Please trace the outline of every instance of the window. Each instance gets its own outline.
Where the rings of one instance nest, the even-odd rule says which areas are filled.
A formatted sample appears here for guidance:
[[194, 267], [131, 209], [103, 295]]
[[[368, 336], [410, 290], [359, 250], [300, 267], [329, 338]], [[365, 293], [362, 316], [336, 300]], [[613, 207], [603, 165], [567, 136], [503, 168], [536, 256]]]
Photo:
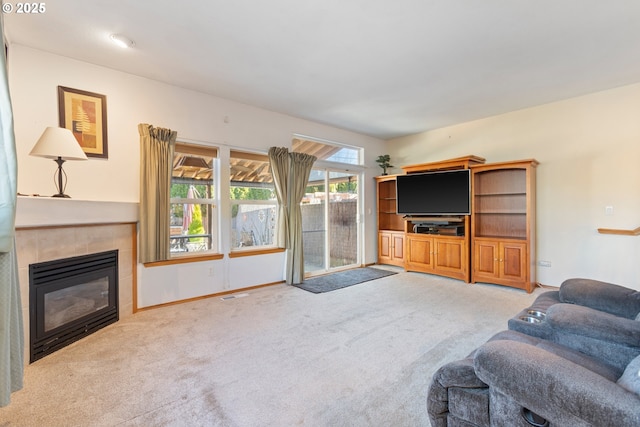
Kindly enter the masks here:
[[230, 150], [230, 187], [231, 221], [231, 250], [240, 250], [245, 248], [258, 249], [262, 247], [273, 247], [276, 241], [277, 213], [277, 201], [267, 155]]
[[172, 257], [180, 255], [217, 252], [218, 241], [216, 205], [215, 176], [214, 170], [217, 153], [217, 148], [182, 143], [178, 142], [175, 148], [171, 186], [170, 203], [170, 250]]
[[362, 165], [362, 149], [357, 147], [348, 146], [343, 144], [324, 142], [318, 140], [306, 139], [301, 137], [293, 138], [292, 150], [296, 152], [308, 154], [316, 156], [319, 161], [323, 161], [353, 165]]

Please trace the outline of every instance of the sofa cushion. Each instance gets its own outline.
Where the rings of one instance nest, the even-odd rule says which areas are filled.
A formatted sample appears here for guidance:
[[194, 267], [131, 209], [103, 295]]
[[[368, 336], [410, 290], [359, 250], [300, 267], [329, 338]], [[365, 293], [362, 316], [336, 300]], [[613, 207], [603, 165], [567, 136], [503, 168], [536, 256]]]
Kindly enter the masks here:
[[629, 363], [623, 374], [617, 382], [620, 386], [640, 396], [640, 356], [638, 356]]
[[581, 352], [545, 339], [534, 337], [515, 331], [508, 330], [500, 332], [494, 335], [489, 341], [506, 340], [519, 342], [540, 348], [559, 356], [598, 374], [611, 381], [614, 382], [621, 376], [622, 368], [618, 369], [616, 367]]

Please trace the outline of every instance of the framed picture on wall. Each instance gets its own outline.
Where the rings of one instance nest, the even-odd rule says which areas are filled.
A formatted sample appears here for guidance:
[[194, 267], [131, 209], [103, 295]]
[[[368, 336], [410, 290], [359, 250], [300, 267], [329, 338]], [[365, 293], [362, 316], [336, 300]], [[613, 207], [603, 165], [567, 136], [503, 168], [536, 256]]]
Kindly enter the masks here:
[[108, 158], [107, 127], [106, 102], [106, 96], [81, 90], [58, 86], [59, 118], [59, 125], [72, 131], [79, 144], [88, 157]]

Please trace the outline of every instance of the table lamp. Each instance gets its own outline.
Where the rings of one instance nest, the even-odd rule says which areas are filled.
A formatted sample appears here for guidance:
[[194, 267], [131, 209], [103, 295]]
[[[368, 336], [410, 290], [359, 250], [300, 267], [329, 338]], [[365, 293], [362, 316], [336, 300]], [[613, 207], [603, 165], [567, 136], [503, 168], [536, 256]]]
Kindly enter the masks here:
[[35, 156], [53, 159], [58, 164], [58, 168], [54, 176], [58, 193], [51, 197], [71, 198], [64, 193], [67, 180], [67, 176], [62, 167], [63, 163], [67, 160], [87, 160], [87, 157], [73, 134], [69, 129], [56, 127], [47, 127], [34, 146], [29, 154]]

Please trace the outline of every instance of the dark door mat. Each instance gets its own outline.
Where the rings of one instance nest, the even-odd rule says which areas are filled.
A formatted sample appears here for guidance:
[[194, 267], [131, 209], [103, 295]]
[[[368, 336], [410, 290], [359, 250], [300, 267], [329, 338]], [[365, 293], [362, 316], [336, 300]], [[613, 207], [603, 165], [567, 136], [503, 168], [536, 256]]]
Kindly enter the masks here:
[[306, 279], [300, 284], [294, 286], [313, 293], [324, 293], [380, 278], [395, 274], [397, 272], [368, 267], [363, 267], [329, 274], [312, 278]]

